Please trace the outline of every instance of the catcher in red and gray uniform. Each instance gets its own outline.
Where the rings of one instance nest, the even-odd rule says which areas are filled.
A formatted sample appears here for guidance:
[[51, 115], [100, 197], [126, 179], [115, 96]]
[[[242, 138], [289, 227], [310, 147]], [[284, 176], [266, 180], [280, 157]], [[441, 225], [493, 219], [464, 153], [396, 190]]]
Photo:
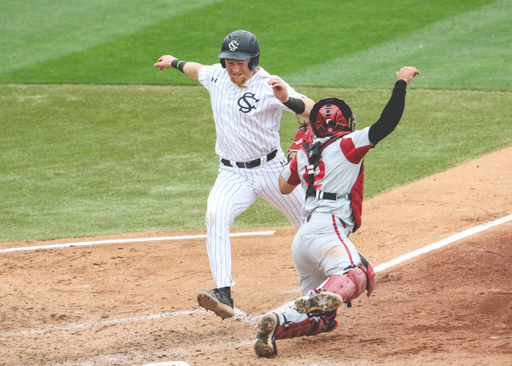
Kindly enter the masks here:
[[350, 107], [342, 100], [337, 98], [326, 98], [315, 104], [310, 113], [309, 123], [316, 138], [302, 147], [280, 175], [280, 189], [283, 194], [289, 194], [300, 184], [306, 192], [306, 199], [302, 211], [303, 224], [297, 233], [292, 244], [292, 255], [300, 277], [301, 291], [304, 296], [296, 300], [293, 308], [280, 313], [267, 313], [262, 317], [254, 347], [257, 355], [268, 357], [277, 354], [276, 340], [333, 331], [337, 326], [336, 316], [338, 307], [345, 303], [350, 307], [351, 302], [365, 292], [370, 296], [375, 286], [375, 273], [371, 265], [358, 251], [348, 238], [349, 234], [357, 230], [361, 224], [364, 167], [363, 158], [368, 151], [393, 131], [400, 120], [404, 109], [406, 86], [419, 72], [415, 67], [403, 67], [397, 73], [397, 80], [391, 97], [377, 122], [363, 130], [354, 131], [355, 119]]

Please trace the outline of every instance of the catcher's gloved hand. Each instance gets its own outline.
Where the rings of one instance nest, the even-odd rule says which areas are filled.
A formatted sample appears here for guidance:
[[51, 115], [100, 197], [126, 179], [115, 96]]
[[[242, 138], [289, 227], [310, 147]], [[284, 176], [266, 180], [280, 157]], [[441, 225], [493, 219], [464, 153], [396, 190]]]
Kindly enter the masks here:
[[290, 146], [288, 150], [287, 156], [288, 160], [291, 160], [305, 143], [312, 142], [314, 138], [314, 134], [310, 125], [309, 122], [303, 122], [299, 127], [296, 133], [294, 141]]

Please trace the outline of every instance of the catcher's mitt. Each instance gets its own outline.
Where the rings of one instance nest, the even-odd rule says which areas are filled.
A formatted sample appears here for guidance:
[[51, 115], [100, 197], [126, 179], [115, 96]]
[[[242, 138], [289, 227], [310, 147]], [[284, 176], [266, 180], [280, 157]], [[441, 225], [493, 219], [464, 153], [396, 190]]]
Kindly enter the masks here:
[[287, 157], [290, 161], [305, 143], [312, 142], [314, 138], [314, 135], [310, 123], [305, 121], [302, 123], [299, 122], [300, 125], [297, 131], [293, 142], [288, 149]]

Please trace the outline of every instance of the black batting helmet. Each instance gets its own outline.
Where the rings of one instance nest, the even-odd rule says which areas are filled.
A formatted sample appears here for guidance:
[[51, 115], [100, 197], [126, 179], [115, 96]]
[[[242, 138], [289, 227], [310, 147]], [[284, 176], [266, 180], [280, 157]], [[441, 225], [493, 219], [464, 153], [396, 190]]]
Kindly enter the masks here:
[[245, 60], [250, 59], [249, 65], [248, 66], [251, 71], [254, 71], [258, 65], [260, 50], [258, 42], [255, 36], [250, 32], [243, 30], [237, 30], [227, 35], [224, 40], [222, 45], [221, 52], [219, 56], [222, 67], [225, 68], [225, 59]]
[[326, 136], [345, 131], [353, 132], [355, 129], [355, 115], [353, 114], [351, 109], [344, 100], [337, 98], [325, 98], [316, 103], [313, 107], [310, 113], [310, 123], [314, 133], [318, 137]]

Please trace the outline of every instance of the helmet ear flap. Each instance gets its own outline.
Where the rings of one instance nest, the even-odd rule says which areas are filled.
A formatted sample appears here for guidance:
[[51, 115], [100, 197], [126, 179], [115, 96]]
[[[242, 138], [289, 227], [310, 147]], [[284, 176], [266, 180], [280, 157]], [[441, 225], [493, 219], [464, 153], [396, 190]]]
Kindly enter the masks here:
[[356, 123], [355, 116], [352, 111], [350, 107], [343, 99], [339, 99], [339, 101], [337, 104], [345, 118], [347, 122], [347, 125], [346, 130], [350, 131], [351, 132], [355, 131], [355, 125]]
[[356, 121], [356, 117], [355, 114], [352, 113], [349, 119], [348, 120], [349, 124], [348, 126], [351, 132], [354, 132], [355, 130]]
[[258, 55], [250, 59], [248, 66], [251, 71], [255, 71], [256, 67], [257, 68], [259, 61], [259, 52]]

